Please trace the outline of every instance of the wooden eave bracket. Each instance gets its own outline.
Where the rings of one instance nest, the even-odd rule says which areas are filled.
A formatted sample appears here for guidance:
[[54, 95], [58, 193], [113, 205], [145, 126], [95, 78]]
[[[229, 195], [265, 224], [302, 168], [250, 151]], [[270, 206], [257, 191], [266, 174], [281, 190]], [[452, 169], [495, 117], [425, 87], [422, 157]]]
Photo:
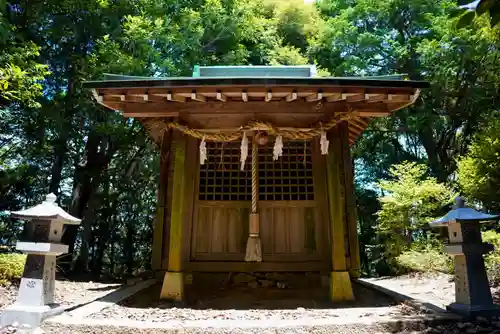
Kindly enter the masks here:
[[191, 94], [191, 100], [201, 102], [206, 102], [206, 97], [200, 94], [199, 94], [195, 91], [194, 90]]
[[117, 97], [121, 101], [145, 102], [154, 100], [150, 99], [151, 96], [162, 97], [166, 97], [167, 101], [186, 102], [186, 98], [190, 98], [192, 101], [207, 102], [209, 98], [223, 102], [227, 102], [229, 97], [241, 97], [242, 101], [249, 102], [249, 97], [261, 99], [262, 101], [269, 102], [274, 99], [284, 97], [287, 102], [295, 101], [300, 97], [309, 102], [315, 102], [323, 100], [327, 102], [333, 102], [344, 101], [349, 103], [354, 102], [362, 102], [369, 103], [382, 102], [392, 104], [396, 104], [403, 103], [403, 107], [414, 102], [419, 96], [419, 89], [412, 93], [402, 94], [358, 93], [340, 92], [329, 89], [326, 90], [320, 89], [316, 91], [291, 87], [286, 89], [263, 89], [260, 91], [253, 89], [247, 91], [246, 89], [238, 90], [228, 88], [195, 90], [190, 91], [185, 89], [170, 90], [164, 93], [157, 89], [150, 92], [136, 92], [124, 93], [99, 94], [94, 88], [93, 92], [98, 102], [106, 102], [107, 97], [113, 97], [114, 102]]
[[296, 100], [297, 100], [298, 96], [297, 92], [295, 91], [293, 91], [293, 92], [286, 96], [285, 100], [287, 101], [285, 102], [290, 102]]
[[269, 90], [268, 91], [266, 94], [265, 98], [265, 102], [268, 102], [272, 100], [272, 92], [273, 91]]

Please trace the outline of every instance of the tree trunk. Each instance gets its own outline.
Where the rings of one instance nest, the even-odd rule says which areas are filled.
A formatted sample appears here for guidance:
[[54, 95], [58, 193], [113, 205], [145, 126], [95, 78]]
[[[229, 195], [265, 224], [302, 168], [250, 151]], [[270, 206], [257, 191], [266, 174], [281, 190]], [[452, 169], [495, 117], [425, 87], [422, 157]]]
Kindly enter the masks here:
[[[111, 216], [116, 210], [116, 200], [114, 200], [111, 205], [108, 205], [102, 208], [99, 222], [99, 226], [97, 236], [97, 242], [95, 243], [94, 256], [91, 270], [94, 279], [100, 279], [102, 272], [102, 261], [105, 253], [106, 247], [110, 240], [110, 224]], [[102, 198], [109, 199], [109, 191], [110, 185], [109, 174], [104, 178], [103, 185]]]
[[92, 224], [96, 222], [98, 217], [97, 212], [100, 202], [96, 195], [96, 197], [90, 199], [89, 202], [88, 208], [85, 212], [84, 218], [82, 222], [81, 246], [80, 251], [75, 263], [75, 268], [78, 268], [78, 272], [83, 273], [89, 273], [89, 257], [90, 253], [89, 251], [93, 243]]
[[57, 139], [54, 145], [54, 161], [52, 166], [51, 177], [51, 181], [49, 187], [49, 193], [53, 193], [57, 195], [59, 194], [59, 188], [62, 177], [62, 171], [64, 164], [67, 151], [66, 143], [68, 138], [65, 134], [62, 134], [60, 138]]
[[130, 219], [127, 223], [126, 232], [126, 238], [124, 248], [124, 253], [126, 261], [127, 273], [128, 276], [132, 276], [133, 271], [134, 267], [134, 237], [136, 232], [135, 225], [135, 219]]
[[[91, 197], [95, 192], [99, 185], [100, 177], [107, 167], [111, 159], [118, 147], [111, 142], [107, 137], [101, 135], [93, 131], [89, 134], [85, 150], [85, 156], [82, 162], [78, 163], [75, 173], [74, 185], [69, 213], [74, 216], [82, 218]], [[62, 243], [69, 245], [68, 253], [72, 258], [74, 257], [75, 243], [78, 232], [78, 226], [74, 225], [69, 225], [66, 229], [62, 237]], [[72, 268], [68, 267], [68, 263], [64, 263], [62, 268], [68, 273]]]

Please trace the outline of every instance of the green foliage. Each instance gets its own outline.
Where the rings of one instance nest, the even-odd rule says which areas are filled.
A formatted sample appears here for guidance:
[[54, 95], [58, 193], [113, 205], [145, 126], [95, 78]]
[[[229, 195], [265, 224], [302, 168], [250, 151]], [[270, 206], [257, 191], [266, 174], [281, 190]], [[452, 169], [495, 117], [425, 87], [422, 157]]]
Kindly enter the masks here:
[[24, 270], [24, 266], [26, 259], [26, 255], [23, 254], [11, 253], [4, 254], [0, 253], [0, 285], [16, 280], [21, 278]]
[[464, 194], [468, 197], [479, 201], [489, 209], [495, 212], [500, 212], [500, 194], [498, 190], [500, 186], [500, 119], [494, 116], [475, 137], [469, 148], [468, 154], [458, 159], [458, 182]]
[[445, 185], [440, 183], [434, 178], [426, 176], [428, 168], [424, 165], [408, 162], [393, 166], [390, 170], [391, 180], [380, 180], [379, 186], [386, 195], [380, 198], [381, 210], [377, 212], [378, 232], [386, 237], [386, 246], [389, 256], [398, 256], [416, 237], [414, 232], [420, 231], [424, 225], [432, 220], [441, 208], [452, 201], [454, 195]]
[[440, 245], [426, 244], [422, 247], [414, 246], [407, 250], [402, 252], [396, 259], [396, 263], [405, 271], [414, 272], [414, 271], [423, 272], [435, 271], [449, 274], [453, 273], [453, 262], [451, 258], [443, 252], [443, 247]]
[[464, 153], [468, 143], [484, 118], [498, 108], [497, 92], [500, 86], [499, 37], [498, 29], [491, 29], [481, 17], [469, 29], [456, 29], [456, 18], [450, 16], [457, 7], [454, 1], [438, 0], [343, 1], [331, 0], [321, 0], [318, 4], [323, 20], [318, 22], [318, 33], [310, 39], [309, 57], [335, 75], [358, 75], [406, 73], [411, 79], [424, 79], [431, 82], [431, 88], [422, 91], [422, 97], [411, 107], [397, 112], [394, 117], [374, 120], [355, 147], [355, 156], [364, 162], [366, 173], [370, 173], [370, 179], [386, 178], [390, 166], [405, 160], [422, 162], [430, 165], [431, 173], [444, 183], [457, 169], [453, 158]]
[[29, 107], [39, 107], [37, 100], [42, 94], [42, 86], [41, 82], [49, 73], [46, 66], [37, 62], [36, 59], [39, 55], [39, 47], [34, 43], [29, 41], [22, 44], [17, 41], [16, 30], [4, 17], [4, 11], [5, 5], [0, 0], [0, 108], [4, 107], [16, 102], [24, 103]]
[[308, 59], [302, 55], [298, 49], [294, 47], [284, 46], [271, 51], [269, 57], [269, 61], [270, 65], [303, 65], [308, 64]]
[[482, 236], [483, 242], [489, 243], [494, 246], [494, 250], [490, 253], [484, 256], [485, 260], [485, 264], [490, 285], [495, 286], [500, 285], [500, 233], [492, 230], [482, 232]]
[[[10, 107], [0, 111], [0, 242], [11, 247], [20, 233], [19, 223], [9, 218], [7, 212], [38, 203], [48, 191], [56, 193], [63, 208], [83, 220], [79, 231], [68, 228], [63, 237], [74, 253], [64, 258], [71, 266], [63, 266], [65, 271], [90, 273], [96, 277], [129, 275], [149, 268], [152, 237], [152, 222], [156, 209], [156, 194], [159, 172], [159, 160], [156, 149], [139, 123], [104, 109], [91, 100], [90, 92], [81, 89], [81, 81], [102, 78], [104, 73], [156, 76], [191, 75], [194, 64], [211, 65], [262, 64], [305, 64], [310, 62], [306, 56], [309, 36], [315, 31], [317, 15], [315, 8], [300, 1], [286, 2], [243, 0], [211, 0], [172, 2], [143, 0], [137, 1], [49, 1], [42, 2], [17, 2], [0, 14], [0, 25], [9, 31], [0, 42], [9, 47], [0, 50], [0, 70], [4, 64], [16, 64], [23, 72], [6, 67], [0, 76], [3, 81], [0, 90], [3, 96], [17, 100], [1, 100], [1, 104]], [[47, 64], [42, 69], [35, 64]]]

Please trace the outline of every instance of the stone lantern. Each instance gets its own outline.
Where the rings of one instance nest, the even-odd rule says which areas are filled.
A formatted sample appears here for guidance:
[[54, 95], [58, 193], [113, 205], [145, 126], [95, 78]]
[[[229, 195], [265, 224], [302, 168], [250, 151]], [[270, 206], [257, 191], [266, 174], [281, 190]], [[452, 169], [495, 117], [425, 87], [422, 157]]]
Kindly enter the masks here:
[[500, 216], [482, 213], [471, 208], [465, 207], [465, 202], [461, 197], [457, 197], [455, 207], [444, 216], [428, 224], [432, 227], [446, 227], [448, 232], [449, 242], [445, 248], [446, 252], [452, 256], [454, 261], [455, 301], [446, 307], [448, 310], [466, 316], [487, 316], [500, 315], [500, 307], [494, 304], [492, 298], [484, 263], [483, 255], [493, 250], [493, 245], [482, 242], [480, 227], [481, 223], [498, 220]]
[[37, 327], [46, 317], [63, 312], [63, 308], [54, 303], [54, 293], [56, 262], [56, 256], [68, 252], [68, 246], [60, 243], [65, 224], [80, 224], [80, 220], [70, 215], [57, 205], [55, 194], [49, 194], [43, 203], [28, 209], [11, 213], [12, 217], [27, 220], [26, 231], [26, 241], [17, 242], [16, 249], [27, 254], [23, 275], [21, 279], [18, 295], [15, 303], [4, 310], [1, 316], [1, 326], [16, 324]]

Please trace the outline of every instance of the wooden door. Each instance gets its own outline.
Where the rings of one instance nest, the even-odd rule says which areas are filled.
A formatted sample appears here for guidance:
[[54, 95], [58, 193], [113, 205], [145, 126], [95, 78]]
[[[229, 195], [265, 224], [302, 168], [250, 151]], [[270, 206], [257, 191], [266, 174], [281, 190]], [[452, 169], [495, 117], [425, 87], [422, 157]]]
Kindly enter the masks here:
[[[301, 142], [291, 142], [284, 145], [283, 154], [277, 161], [273, 161], [273, 144], [259, 148], [259, 207], [263, 261], [319, 261], [321, 257], [320, 245], [323, 241], [324, 233], [320, 210], [314, 198], [311, 151], [309, 143]], [[248, 223], [251, 206], [251, 178], [250, 151], [244, 171], [240, 171], [240, 143], [207, 143], [208, 160], [200, 169], [198, 184], [198, 193], [194, 211], [191, 257], [192, 261], [244, 261], [245, 252], [248, 235]]]

